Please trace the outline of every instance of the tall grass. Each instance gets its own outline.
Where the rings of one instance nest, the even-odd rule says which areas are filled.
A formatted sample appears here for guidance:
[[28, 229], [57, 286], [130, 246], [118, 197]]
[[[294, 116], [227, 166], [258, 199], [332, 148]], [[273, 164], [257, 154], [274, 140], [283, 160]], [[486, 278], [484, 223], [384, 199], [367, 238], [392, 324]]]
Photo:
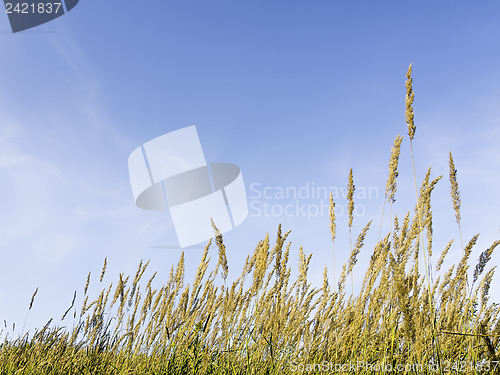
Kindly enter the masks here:
[[[352, 274], [371, 222], [362, 229], [353, 245], [351, 240], [352, 214], [349, 220], [350, 254], [337, 283], [328, 279], [326, 265], [321, 288], [315, 288], [307, 281], [311, 257], [300, 248], [298, 278], [291, 280], [289, 232], [283, 233], [280, 225], [273, 241], [267, 234], [247, 258], [240, 277], [227, 284], [228, 264], [222, 235], [214, 223], [214, 239], [218, 253], [216, 266], [209, 269], [212, 240], [206, 245], [194, 278], [190, 284], [184, 285], [184, 253], [176, 266], [171, 268], [169, 281], [158, 290], [151, 285], [156, 274], [147, 280], [142, 280], [149, 263], [140, 263], [134, 276], [119, 275], [116, 283], [103, 288], [95, 300], [88, 293], [90, 273], [83, 291], [83, 304], [73, 313], [74, 327], [71, 331], [48, 323], [40, 329], [17, 338], [6, 338], [0, 345], [0, 374], [289, 374], [297, 372], [318, 373], [373, 373], [391, 370], [398, 373], [481, 373], [500, 372], [500, 365], [494, 369], [500, 356], [500, 305], [489, 302], [489, 289], [495, 269], [485, 270], [498, 241], [482, 252], [474, 269], [472, 283], [468, 282], [468, 263], [478, 236], [474, 236], [462, 249], [462, 259], [442, 275], [438, 275], [445, 259], [453, 244], [453, 240], [442, 250], [434, 269], [431, 265], [433, 236], [431, 194], [441, 176], [431, 180], [430, 168], [419, 188], [415, 177], [417, 199], [415, 207], [402, 218], [394, 217], [392, 231], [380, 237], [371, 252], [370, 262], [358, 295], [345, 291], [346, 276]], [[392, 149], [384, 203], [395, 204], [396, 184], [402, 136], [397, 136]], [[406, 112], [413, 164], [413, 139], [416, 129], [413, 121], [411, 67], [408, 72]], [[460, 202], [456, 168], [450, 153], [451, 200], [460, 226]], [[333, 242], [336, 235], [335, 202], [330, 198], [330, 229]], [[355, 191], [352, 169], [348, 181], [349, 191]], [[61, 319], [66, 319], [75, 306], [76, 294], [71, 305]], [[106, 259], [99, 280], [100, 286], [108, 264]], [[349, 204], [353, 206], [353, 197], [349, 194]], [[420, 263], [423, 258], [424, 273]]]

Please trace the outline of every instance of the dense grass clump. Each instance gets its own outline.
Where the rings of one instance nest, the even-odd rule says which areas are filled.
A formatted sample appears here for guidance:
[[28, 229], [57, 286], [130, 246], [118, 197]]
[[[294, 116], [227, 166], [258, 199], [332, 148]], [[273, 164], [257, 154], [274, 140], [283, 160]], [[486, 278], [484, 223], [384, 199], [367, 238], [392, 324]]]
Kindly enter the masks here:
[[[222, 235], [214, 224], [214, 238], [218, 253], [217, 265], [209, 271], [211, 239], [206, 247], [192, 283], [184, 286], [184, 254], [170, 273], [169, 281], [159, 289], [152, 288], [153, 275], [146, 283], [141, 281], [148, 265], [141, 262], [134, 277], [119, 275], [117, 285], [104, 288], [95, 301], [90, 302], [88, 292], [90, 273], [84, 291], [84, 301], [79, 313], [74, 312], [75, 326], [71, 331], [48, 324], [40, 330], [16, 339], [5, 339], [0, 345], [0, 374], [254, 374], [335, 373], [484, 373], [500, 372], [500, 305], [489, 303], [489, 289], [495, 269], [484, 272], [498, 241], [482, 252], [470, 281], [468, 275], [468, 263], [477, 235], [461, 246], [463, 255], [459, 262], [437, 278], [453, 240], [443, 250], [436, 265], [431, 264], [433, 233], [431, 203], [431, 193], [441, 177], [430, 179], [430, 168], [419, 188], [415, 179], [416, 207], [403, 218], [395, 217], [392, 232], [378, 238], [358, 295], [346, 292], [346, 278], [352, 273], [371, 222], [366, 225], [351, 244], [349, 260], [343, 267], [338, 283], [331, 284], [325, 269], [322, 288], [312, 288], [307, 278], [310, 259], [300, 247], [298, 277], [292, 281], [289, 265], [290, 244], [279, 226], [275, 240], [266, 235], [247, 259], [239, 278], [227, 286], [228, 267]], [[384, 205], [395, 203], [398, 163], [403, 137], [397, 136], [391, 153]], [[413, 138], [416, 130], [413, 120], [413, 95], [410, 65], [407, 78], [406, 117], [413, 161]], [[454, 160], [449, 154], [451, 195], [457, 223], [460, 229], [460, 197]], [[330, 198], [330, 228], [333, 241], [336, 237], [335, 202]], [[352, 170], [348, 179], [348, 208], [353, 207], [354, 184]], [[352, 210], [349, 209], [349, 234], [352, 227]], [[106, 271], [105, 260], [100, 280]], [[75, 300], [63, 319], [74, 307]]]

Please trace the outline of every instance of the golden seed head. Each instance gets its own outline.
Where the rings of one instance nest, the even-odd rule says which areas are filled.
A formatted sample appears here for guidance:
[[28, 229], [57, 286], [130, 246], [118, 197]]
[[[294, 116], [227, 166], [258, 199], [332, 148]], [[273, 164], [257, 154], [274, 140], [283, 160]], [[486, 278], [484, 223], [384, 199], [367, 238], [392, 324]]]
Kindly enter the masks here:
[[90, 281], [91, 274], [89, 271], [87, 278], [86, 284], [84, 290], [84, 294], [87, 294], [88, 289]]
[[100, 278], [100, 282], [102, 282], [104, 276], [106, 271], [107, 263], [107, 256], [104, 261], [104, 266], [103, 264], [102, 272]]
[[449, 176], [451, 187], [451, 193], [455, 214], [456, 222], [460, 225], [461, 218], [460, 211], [461, 200], [460, 199], [460, 195], [457, 178], [457, 173], [451, 151], [449, 154]]
[[333, 200], [333, 196], [331, 192], [329, 197], [330, 201], [329, 209], [330, 219], [330, 230], [332, 238], [332, 242], [333, 242], [336, 236], [336, 232], [335, 213], [335, 204]]
[[348, 222], [349, 227], [352, 227], [353, 220], [354, 202], [353, 198], [354, 196], [355, 186], [353, 180], [353, 172], [351, 168], [350, 171], [348, 180], [347, 193], [348, 204], [349, 224]]
[[348, 263], [348, 265], [347, 274], [351, 273], [354, 266], [357, 262], [357, 256], [361, 248], [363, 247], [364, 243], [364, 239], [372, 221], [370, 221], [363, 229], [359, 235], [356, 242], [355, 246], [351, 253]]
[[389, 175], [386, 184], [386, 190], [385, 194], [386, 194], [388, 200], [393, 203], [395, 202], [396, 183], [396, 179], [398, 176], [398, 164], [400, 153], [400, 149], [403, 137], [397, 136], [394, 142], [394, 146], [391, 147], [391, 155], [389, 165]]
[[211, 223], [215, 233], [215, 238], [218, 249], [219, 260], [219, 264], [222, 268], [222, 277], [225, 281], [226, 280], [228, 275], [228, 264], [226, 256], [226, 248], [223, 242], [223, 238], [222, 234], [219, 229], [215, 226], [215, 224], [211, 218]]
[[33, 295], [32, 295], [29, 307], [29, 309], [30, 311], [34, 302], [35, 297], [38, 291], [38, 287], [37, 287]]
[[408, 134], [411, 140], [413, 140], [416, 128], [414, 124], [414, 114], [413, 109], [414, 93], [412, 87], [412, 81], [413, 81], [411, 76], [412, 72], [412, 64], [410, 64], [406, 75], [407, 79], [406, 84], [406, 98], [405, 102], [406, 108], [405, 112], [406, 122], [408, 126]]

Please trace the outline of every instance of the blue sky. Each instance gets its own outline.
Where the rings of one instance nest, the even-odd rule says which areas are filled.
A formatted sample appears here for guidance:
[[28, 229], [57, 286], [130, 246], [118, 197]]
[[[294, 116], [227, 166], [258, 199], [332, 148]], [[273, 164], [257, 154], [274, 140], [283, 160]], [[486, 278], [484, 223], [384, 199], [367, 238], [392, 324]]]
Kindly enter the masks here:
[[[354, 235], [370, 220], [374, 220], [358, 264], [360, 278], [379, 231], [390, 146], [398, 134], [404, 135], [396, 204], [391, 213], [401, 215], [413, 209], [415, 198], [404, 115], [405, 76], [409, 63], [413, 61], [414, 75], [416, 136], [414, 142], [417, 179], [421, 180], [430, 165], [434, 176], [444, 175], [435, 192], [433, 203], [435, 223], [435, 259], [451, 238], [457, 238], [448, 261], [457, 260], [461, 252], [447, 181], [449, 150], [454, 154], [461, 192], [464, 242], [477, 233], [482, 233], [472, 255], [472, 268], [481, 252], [499, 237], [500, 129], [500, 39], [499, 2], [489, 0], [474, 5], [453, 1], [396, 2], [276, 1], [216, 1], [156, 1], [133, 3], [83, 1], [68, 14], [31, 30], [12, 35], [6, 15], [0, 18], [0, 41], [2, 48], [0, 91], [0, 250], [2, 265], [0, 276], [0, 319], [22, 327], [33, 290], [40, 289], [26, 328], [39, 326], [52, 317], [59, 318], [70, 304], [75, 289], [80, 295], [89, 270], [97, 279], [104, 257], [108, 256], [107, 282], [115, 282], [118, 272], [133, 273], [140, 259], [151, 259], [150, 270], [159, 272], [158, 282], [164, 281], [172, 264], [177, 262], [180, 250], [150, 248], [151, 244], [175, 244], [177, 240], [168, 212], [141, 211], [134, 205], [127, 168], [127, 156], [137, 147], [154, 137], [195, 124], [208, 162], [231, 162], [241, 167], [250, 203], [257, 200], [249, 187], [299, 187], [311, 185], [345, 189], [349, 168], [353, 168], [357, 190], [376, 188], [380, 194], [358, 199], [361, 214], [355, 218]], [[241, 263], [268, 231], [273, 239], [279, 223], [291, 231], [293, 265], [300, 245], [311, 254], [311, 282], [318, 282], [325, 263], [331, 272], [332, 256], [328, 217], [250, 215], [242, 225], [225, 235], [231, 276], [238, 276]], [[338, 217], [338, 237], [335, 244], [337, 275], [349, 254], [346, 215]], [[322, 205], [319, 200], [270, 199], [267, 203], [282, 207], [287, 204]], [[199, 261], [201, 248], [186, 249], [188, 277]], [[495, 277], [492, 295], [500, 291], [499, 277]], [[382, 230], [390, 228], [387, 209]], [[489, 266], [499, 265], [500, 257], [495, 254]], [[345, 207], [345, 200], [339, 197], [337, 204]]]

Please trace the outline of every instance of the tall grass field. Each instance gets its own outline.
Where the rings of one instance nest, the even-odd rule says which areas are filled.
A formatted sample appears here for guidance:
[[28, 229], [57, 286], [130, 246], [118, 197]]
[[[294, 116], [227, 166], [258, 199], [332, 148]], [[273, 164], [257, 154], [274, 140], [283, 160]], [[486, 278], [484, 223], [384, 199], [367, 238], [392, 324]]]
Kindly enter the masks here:
[[[223, 237], [214, 222], [214, 236], [206, 246], [193, 280], [184, 281], [184, 258], [182, 254], [167, 283], [157, 290], [152, 287], [154, 275], [148, 280], [142, 278], [149, 264], [141, 262], [135, 275], [119, 274], [115, 284], [105, 286], [102, 281], [108, 264], [105, 259], [101, 275], [87, 277], [81, 305], [75, 306], [76, 296], [62, 318], [72, 330], [50, 321], [43, 327], [19, 337], [10, 337], [7, 326], [2, 327], [4, 340], [0, 342], [0, 374], [316, 374], [338, 373], [349, 374], [453, 374], [500, 373], [500, 304], [489, 302], [489, 291], [495, 269], [488, 264], [494, 250], [500, 243], [496, 240], [488, 249], [479, 249], [479, 261], [469, 270], [469, 262], [478, 236], [462, 239], [460, 207], [461, 201], [456, 169], [451, 152], [449, 158], [449, 176], [431, 178], [430, 168], [422, 182], [415, 179], [416, 206], [410, 207], [406, 217], [394, 217], [391, 233], [381, 233], [373, 249], [362, 249], [367, 231], [381, 231], [377, 223], [370, 222], [358, 233], [352, 233], [355, 181], [351, 170], [347, 180], [350, 247], [350, 256], [337, 280], [328, 279], [326, 266], [322, 288], [314, 288], [308, 281], [308, 270], [311, 257], [299, 249], [299, 267], [296, 280], [291, 278], [289, 233], [278, 228], [276, 236], [263, 238], [247, 258], [240, 277], [233, 282], [228, 282], [228, 265]], [[433, 229], [431, 195], [437, 183], [449, 183], [459, 239], [450, 241], [444, 249], [433, 248]], [[396, 203], [398, 164], [403, 138], [398, 135], [391, 150], [382, 216]], [[406, 79], [406, 124], [414, 175], [413, 141], [415, 134], [411, 64]], [[350, 286], [360, 250], [371, 258], [358, 294], [352, 294]], [[451, 247], [460, 251], [460, 259], [448, 270], [440, 270]], [[335, 203], [330, 195], [330, 229], [334, 254], [336, 231]], [[91, 282], [101, 285], [100, 294], [91, 298], [88, 288]], [[29, 308], [36, 302], [36, 291]]]

